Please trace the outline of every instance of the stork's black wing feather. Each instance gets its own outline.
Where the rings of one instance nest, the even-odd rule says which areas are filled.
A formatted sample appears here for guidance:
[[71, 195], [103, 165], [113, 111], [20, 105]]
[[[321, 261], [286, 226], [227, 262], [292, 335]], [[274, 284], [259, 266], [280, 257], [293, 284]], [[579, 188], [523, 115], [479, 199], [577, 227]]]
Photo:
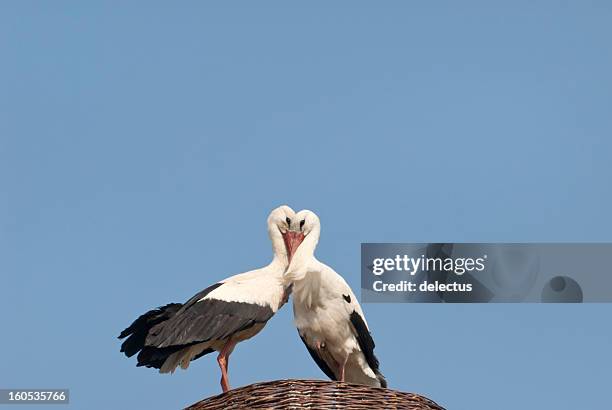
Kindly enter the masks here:
[[329, 367], [325, 361], [319, 356], [317, 351], [309, 346], [306, 342], [303, 336], [299, 334], [302, 341], [306, 347], [312, 358], [323, 372], [332, 380], [336, 381], [337, 379], [333, 372]]
[[145, 346], [160, 348], [166, 348], [176, 346], [186, 346], [211, 340], [223, 340], [236, 333], [247, 329], [258, 323], [265, 323], [272, 317], [274, 313], [271, 307], [253, 303], [233, 302], [212, 298], [201, 300], [210, 290], [206, 294], [200, 293], [192, 298], [171, 318], [154, 326], [149, 332], [145, 341]]
[[[158, 348], [145, 346], [139, 353], [137, 357], [137, 367], [144, 366], [150, 368], [160, 369], [163, 365], [166, 359], [172, 354], [181, 350], [185, 346], [176, 346], [165, 348]], [[210, 348], [204, 350], [199, 354], [192, 358], [191, 361], [196, 360], [205, 355], [213, 352], [214, 350]]]
[[380, 382], [382, 387], [387, 387], [387, 383], [384, 377], [379, 370], [379, 362], [374, 353], [375, 343], [362, 317], [355, 311], [353, 311], [350, 316], [350, 320], [356, 332], [357, 340], [362, 352], [364, 355], [368, 364], [377, 376]]
[[[167, 322], [177, 314], [193, 304], [221, 285], [223, 283], [217, 283], [205, 289], [194, 296], [184, 304], [176, 303], [172, 303], [147, 312], [139, 317], [127, 328], [121, 332], [118, 339], [128, 338], [122, 343], [121, 350], [129, 357], [139, 352], [138, 357], [138, 365], [141, 366], [160, 368], [169, 355], [181, 349], [186, 346], [174, 346], [162, 349], [145, 346], [146, 339], [150, 333], [152, 329]], [[193, 359], [194, 360], [211, 351], [207, 349]]]
[[120, 333], [119, 339], [127, 338], [121, 345], [121, 352], [124, 352], [127, 357], [131, 357], [144, 347], [143, 346], [147, 335], [151, 328], [160, 323], [167, 320], [179, 311], [182, 306], [180, 303], [171, 303], [148, 312], [142, 315], [138, 318], [127, 328]]
[[375, 343], [362, 317], [355, 311], [353, 311], [350, 316], [350, 320], [356, 332], [358, 343], [365, 357], [368, 364], [373, 370], [379, 368], [379, 362], [374, 353]]
[[182, 305], [182, 308], [180, 312], [182, 312], [188, 309], [196, 303], [201, 299], [208, 295], [209, 293], [223, 285], [223, 282], [219, 282], [214, 284], [199, 292], [192, 297], [186, 302]]

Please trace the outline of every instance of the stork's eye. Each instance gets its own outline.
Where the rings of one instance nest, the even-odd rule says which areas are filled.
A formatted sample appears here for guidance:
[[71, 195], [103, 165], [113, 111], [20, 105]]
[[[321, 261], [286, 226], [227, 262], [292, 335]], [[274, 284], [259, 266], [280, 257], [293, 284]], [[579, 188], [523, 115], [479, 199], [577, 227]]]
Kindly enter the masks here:
[[300, 230], [302, 229], [305, 223], [305, 220], [301, 220], [303, 221], [300, 221]]
[[291, 224], [291, 219], [288, 217], [286, 217], [286, 222], [289, 227]]

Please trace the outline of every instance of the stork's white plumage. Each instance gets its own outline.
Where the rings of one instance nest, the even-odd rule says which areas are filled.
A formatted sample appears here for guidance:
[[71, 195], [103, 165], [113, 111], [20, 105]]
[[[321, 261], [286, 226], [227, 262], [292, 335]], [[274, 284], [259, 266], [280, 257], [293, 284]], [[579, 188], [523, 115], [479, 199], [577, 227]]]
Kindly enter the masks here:
[[286, 285], [292, 284], [293, 288], [292, 294], [295, 324], [302, 339], [312, 357], [324, 373], [332, 380], [351, 382], [378, 387], [387, 387], [386, 380], [379, 370], [379, 363], [374, 353], [374, 343], [362, 310], [352, 290], [343, 278], [331, 268], [317, 260], [314, 255], [320, 234], [320, 220], [313, 212], [305, 210], [296, 215], [292, 229], [299, 231], [303, 239], [296, 251], [284, 276]]
[[227, 370], [229, 357], [236, 344], [252, 337], [262, 330], [266, 323], [287, 300], [289, 291], [284, 286], [282, 276], [299, 242], [295, 241], [297, 234], [288, 230], [290, 225], [295, 216], [295, 212], [287, 206], [281, 206], [271, 212], [268, 218], [268, 232], [273, 245], [274, 257], [271, 263], [266, 267], [229, 277], [207, 288], [195, 295], [184, 304], [174, 303], [152, 310], [142, 315], [120, 334], [119, 339], [127, 337], [120, 350], [130, 357], [137, 353], [138, 365], [160, 369], [161, 373], [173, 372], [179, 366], [186, 370], [191, 361], [214, 351], [221, 352], [217, 358], [222, 374], [221, 384], [224, 392], [230, 389]]

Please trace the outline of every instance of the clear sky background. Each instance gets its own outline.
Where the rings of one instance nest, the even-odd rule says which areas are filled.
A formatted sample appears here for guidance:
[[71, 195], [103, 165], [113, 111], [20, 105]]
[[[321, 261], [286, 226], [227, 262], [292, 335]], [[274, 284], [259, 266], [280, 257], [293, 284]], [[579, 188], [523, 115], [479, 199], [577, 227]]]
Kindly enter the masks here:
[[[317, 254], [359, 291], [360, 242], [611, 241], [612, 178], [612, 6], [606, 1], [540, 2], [515, 1], [504, 5], [487, 2], [238, 2], [124, 3], [2, 1], [0, 11], [0, 388], [70, 387], [73, 409], [178, 408], [220, 391], [218, 365], [211, 355], [170, 376], [138, 367], [119, 353], [118, 333], [143, 311], [167, 302], [181, 302], [218, 279], [266, 264], [272, 256], [264, 222], [269, 211], [280, 204], [312, 209], [322, 217], [322, 237]], [[461, 305], [369, 304], [364, 307], [390, 387], [427, 395], [450, 409], [595, 409], [608, 403], [612, 375], [610, 305]], [[233, 386], [284, 378], [324, 378], [297, 337], [290, 308], [284, 307], [257, 338], [240, 345], [233, 354], [230, 373]]]

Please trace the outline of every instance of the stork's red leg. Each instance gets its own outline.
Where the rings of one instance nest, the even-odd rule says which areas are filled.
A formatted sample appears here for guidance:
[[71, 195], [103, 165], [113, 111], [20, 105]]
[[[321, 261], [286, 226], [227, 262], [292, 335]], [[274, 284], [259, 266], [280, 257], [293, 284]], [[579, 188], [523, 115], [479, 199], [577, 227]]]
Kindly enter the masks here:
[[339, 364], [340, 381], [343, 382], [345, 381], [345, 367], [348, 359], [348, 355], [343, 361], [343, 362]]
[[338, 363], [328, 351], [324, 356], [323, 351], [325, 348], [325, 342], [321, 342], [317, 340], [315, 343], [315, 347], [318, 353], [319, 357], [327, 357], [324, 359], [331, 368], [337, 370], [336, 375], [338, 381], [344, 382], [345, 376], [345, 368], [348, 358], [348, 356], [344, 359], [342, 363]]
[[221, 382], [221, 386], [224, 393], [230, 390], [229, 380], [228, 375], [228, 371], [229, 357], [234, 348], [236, 344], [230, 337], [223, 347], [221, 351], [218, 356], [217, 360], [221, 370], [222, 375]]

